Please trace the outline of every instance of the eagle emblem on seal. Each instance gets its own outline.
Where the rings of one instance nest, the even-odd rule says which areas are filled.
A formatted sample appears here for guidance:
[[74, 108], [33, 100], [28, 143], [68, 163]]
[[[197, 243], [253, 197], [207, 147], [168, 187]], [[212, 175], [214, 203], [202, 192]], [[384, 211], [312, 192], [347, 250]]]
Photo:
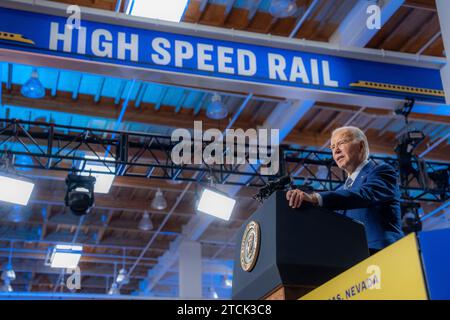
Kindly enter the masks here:
[[244, 271], [249, 272], [253, 269], [256, 263], [258, 257], [260, 245], [260, 229], [259, 224], [255, 221], [250, 221], [247, 225], [243, 234], [241, 243], [240, 258], [241, 266]]

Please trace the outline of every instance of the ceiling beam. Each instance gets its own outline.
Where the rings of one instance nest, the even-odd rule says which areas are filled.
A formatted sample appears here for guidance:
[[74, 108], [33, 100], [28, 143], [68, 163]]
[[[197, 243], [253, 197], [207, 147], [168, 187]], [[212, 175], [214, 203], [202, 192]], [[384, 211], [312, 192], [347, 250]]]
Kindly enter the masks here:
[[[11, 93], [4, 92], [2, 97], [4, 105], [8, 105], [20, 107], [25, 107], [33, 109], [60, 112], [113, 120], [116, 120], [120, 111], [115, 103], [113, 98], [107, 98], [103, 97], [100, 103], [96, 104], [93, 100], [91, 95], [79, 94], [77, 100], [71, 100], [70, 93], [64, 92], [57, 92], [58, 99], [50, 98], [49, 93], [45, 98], [37, 100], [24, 97], [20, 93], [20, 86], [14, 84]], [[123, 122], [129, 122], [159, 125], [176, 128], [193, 128], [195, 121], [202, 121], [203, 130], [214, 128], [222, 129], [227, 123], [220, 124], [216, 121], [208, 118], [202, 113], [194, 116], [190, 109], [186, 109], [180, 110], [179, 114], [175, 116], [175, 106], [162, 106], [160, 110], [155, 110], [155, 105], [142, 102], [140, 108], [128, 108], [123, 118]], [[259, 125], [249, 123], [243, 120], [237, 120], [235, 127], [246, 129]]]

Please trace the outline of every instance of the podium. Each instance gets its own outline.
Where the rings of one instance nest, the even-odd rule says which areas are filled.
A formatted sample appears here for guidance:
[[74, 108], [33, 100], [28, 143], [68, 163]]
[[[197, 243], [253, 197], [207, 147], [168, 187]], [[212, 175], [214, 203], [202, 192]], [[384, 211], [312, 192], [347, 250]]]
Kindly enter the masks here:
[[232, 299], [280, 299], [297, 299], [341, 273], [369, 256], [367, 241], [363, 224], [340, 214], [318, 207], [305, 205], [298, 209], [289, 208], [286, 198], [286, 192], [278, 191], [266, 200], [243, 225], [236, 239], [237, 246], [234, 261]]

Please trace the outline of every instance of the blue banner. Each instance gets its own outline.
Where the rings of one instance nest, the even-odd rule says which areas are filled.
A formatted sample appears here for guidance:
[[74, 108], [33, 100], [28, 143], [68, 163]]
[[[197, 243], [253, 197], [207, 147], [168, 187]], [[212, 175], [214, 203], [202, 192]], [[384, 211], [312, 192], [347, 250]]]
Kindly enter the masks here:
[[291, 50], [183, 35], [81, 20], [81, 25], [79, 29], [67, 27], [65, 17], [8, 9], [0, 7], [0, 48], [12, 49], [129, 66], [135, 66], [149, 69], [259, 83], [297, 87], [308, 89], [399, 98], [413, 97], [417, 100], [444, 103], [445, 99], [439, 70], [361, 60], [318, 54], [314, 54]]

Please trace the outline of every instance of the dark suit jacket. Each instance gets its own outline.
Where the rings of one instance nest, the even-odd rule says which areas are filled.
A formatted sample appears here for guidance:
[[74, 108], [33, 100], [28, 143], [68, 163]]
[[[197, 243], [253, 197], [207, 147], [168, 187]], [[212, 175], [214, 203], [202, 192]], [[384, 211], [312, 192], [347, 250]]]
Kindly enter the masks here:
[[324, 192], [320, 192], [323, 203], [323, 207], [333, 210], [345, 210], [345, 215], [361, 222], [365, 225], [366, 232], [369, 248], [376, 249], [381, 249], [391, 244], [404, 236], [401, 227], [400, 194], [396, 170], [386, 163], [379, 164], [369, 161], [363, 168], [349, 189], [344, 191], [343, 186], [335, 191]]

